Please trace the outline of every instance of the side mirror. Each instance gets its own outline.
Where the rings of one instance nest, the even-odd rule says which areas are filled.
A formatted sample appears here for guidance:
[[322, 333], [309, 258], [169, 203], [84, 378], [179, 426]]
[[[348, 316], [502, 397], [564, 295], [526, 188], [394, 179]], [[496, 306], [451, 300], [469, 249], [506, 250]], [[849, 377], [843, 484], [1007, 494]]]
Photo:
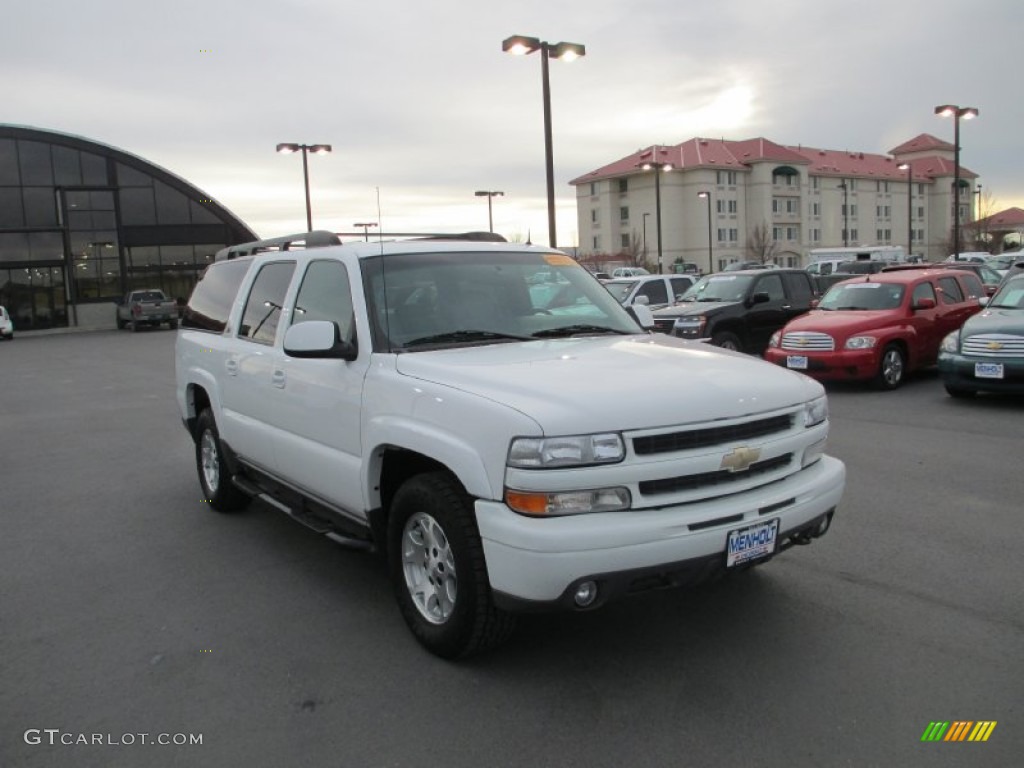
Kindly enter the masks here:
[[990, 300], [990, 296], [982, 296], [978, 298], [978, 302], [981, 307], [986, 307]]
[[936, 301], [931, 298], [919, 298], [912, 308], [914, 310], [919, 310], [934, 309], [936, 305]]
[[638, 295], [633, 301], [633, 305], [648, 306], [650, 302], [649, 297], [645, 295]]
[[646, 304], [635, 304], [627, 308], [627, 312], [635, 319], [642, 328], [649, 330], [655, 327], [654, 317], [651, 311]]
[[750, 299], [750, 304], [752, 305], [762, 303], [766, 303], [770, 301], [770, 295], [766, 292], [757, 292], [752, 295]]
[[284, 350], [287, 355], [297, 358], [332, 358], [350, 361], [357, 357], [357, 349], [355, 345], [341, 340], [338, 325], [329, 321], [318, 320], [299, 323], [291, 326], [285, 334], [284, 343]]
[[820, 300], [816, 298], [815, 298], [810, 301], [810, 308], [813, 309], [817, 308], [819, 306]]

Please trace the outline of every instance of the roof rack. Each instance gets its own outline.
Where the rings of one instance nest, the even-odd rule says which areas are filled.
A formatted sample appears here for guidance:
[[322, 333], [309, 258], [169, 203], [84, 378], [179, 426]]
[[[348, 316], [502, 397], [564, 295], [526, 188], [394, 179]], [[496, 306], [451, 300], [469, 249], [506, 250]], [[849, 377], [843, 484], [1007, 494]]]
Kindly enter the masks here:
[[[342, 245], [341, 237], [363, 237], [366, 233], [334, 233], [323, 230], [317, 230], [304, 233], [300, 233], [235, 245], [219, 250], [215, 255], [215, 261], [228, 260], [267, 251], [282, 251], [293, 250], [297, 247], [306, 249]], [[506, 238], [499, 234], [491, 232], [475, 231], [462, 233], [381, 233], [373, 239], [404, 238], [428, 240], [448, 240], [490, 242], [507, 242]]]

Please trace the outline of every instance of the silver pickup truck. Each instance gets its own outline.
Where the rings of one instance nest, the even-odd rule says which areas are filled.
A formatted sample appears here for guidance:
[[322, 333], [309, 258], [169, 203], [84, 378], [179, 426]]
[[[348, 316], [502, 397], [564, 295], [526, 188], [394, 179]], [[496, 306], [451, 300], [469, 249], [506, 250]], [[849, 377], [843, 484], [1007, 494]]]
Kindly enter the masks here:
[[176, 301], [165, 296], [160, 289], [143, 289], [129, 292], [122, 301], [118, 303], [116, 311], [116, 323], [118, 330], [130, 326], [132, 331], [138, 331], [140, 326], [145, 325], [158, 326], [166, 322], [171, 330], [177, 329], [179, 316]]

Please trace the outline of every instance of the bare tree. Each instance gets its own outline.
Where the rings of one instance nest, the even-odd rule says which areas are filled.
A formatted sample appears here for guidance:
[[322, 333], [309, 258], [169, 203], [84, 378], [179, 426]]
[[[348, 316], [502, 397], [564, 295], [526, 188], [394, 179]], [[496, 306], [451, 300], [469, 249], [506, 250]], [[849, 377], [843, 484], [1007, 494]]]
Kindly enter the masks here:
[[772, 236], [772, 230], [768, 222], [764, 221], [754, 227], [747, 240], [747, 253], [751, 260], [756, 260], [762, 263], [769, 263], [773, 261], [779, 245]]
[[996, 233], [991, 222], [986, 220], [996, 212], [996, 201], [994, 195], [989, 191], [982, 189], [982, 193], [978, 199], [977, 210], [977, 218], [971, 226], [974, 234], [974, 247], [978, 250], [983, 250], [998, 253], [1002, 251], [1002, 240], [1001, 233]]

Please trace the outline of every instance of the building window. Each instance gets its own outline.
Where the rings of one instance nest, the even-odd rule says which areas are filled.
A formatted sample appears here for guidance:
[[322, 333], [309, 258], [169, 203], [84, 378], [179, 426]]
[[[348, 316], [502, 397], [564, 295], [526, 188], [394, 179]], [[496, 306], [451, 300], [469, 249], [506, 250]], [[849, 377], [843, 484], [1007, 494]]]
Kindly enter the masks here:
[[881, 192], [889, 192], [890, 190], [889, 182], [885, 181], [877, 180], [876, 183], [876, 191]]
[[918, 229], [917, 231], [917, 235], [916, 239], [919, 241], [923, 241], [924, 239], [924, 229]]
[[917, 210], [917, 218], [922, 219], [924, 219], [925, 215], [925, 211], [923, 206], [919, 206]]
[[630, 245], [629, 240], [629, 235], [623, 233], [620, 237], [620, 246], [624, 249], [628, 249]]
[[886, 242], [891, 241], [892, 238], [891, 229], [885, 229], [884, 232], [884, 236]]
[[591, 213], [591, 223], [597, 223], [598, 219], [598, 214], [597, 209], [592, 209], [590, 213]]
[[726, 229], [720, 227], [717, 231], [717, 242], [724, 242], [726, 239]]
[[850, 239], [856, 241], [858, 238], [858, 231], [855, 227], [850, 230]]
[[782, 240], [783, 231], [781, 227], [773, 227], [772, 232], [772, 238], [774, 241], [778, 241]]
[[850, 179], [846, 181], [849, 190], [854, 192], [857, 188], [856, 179]]
[[731, 215], [737, 213], [738, 208], [738, 204], [736, 200], [727, 200], [728, 206], [728, 211]]
[[600, 250], [600, 236], [595, 235], [593, 238], [593, 248], [596, 252]]
[[924, 195], [924, 184], [919, 182], [918, 187], [918, 194], [920, 195]]
[[811, 212], [813, 216], [820, 216], [820, 202], [812, 202], [811, 205]]
[[597, 194], [597, 184], [593, 182], [591, 183], [590, 184], [590, 195], [592, 196], [596, 196]]
[[738, 242], [738, 229], [730, 228], [729, 231], [729, 238], [730, 242]]
[[618, 180], [618, 189], [619, 193], [626, 193], [628, 190], [628, 178], [622, 178]]
[[820, 177], [811, 177], [811, 188], [816, 190], [820, 189]]
[[716, 175], [717, 179], [717, 184], [720, 185], [727, 184], [725, 185], [735, 186], [737, 182], [737, 173], [733, 171], [718, 171]]
[[787, 227], [786, 230], [787, 240], [793, 242], [798, 240], [798, 229], [795, 227]]
[[629, 210], [628, 206], [621, 206], [620, 209], [620, 221], [629, 221]]
[[724, 211], [724, 203], [726, 202], [719, 198], [716, 202], [716, 212], [721, 215]]
[[798, 214], [798, 200], [794, 199], [787, 199], [786, 202], [786, 212], [790, 214]]
[[812, 228], [810, 231], [810, 240], [813, 242], [820, 242], [821, 238], [821, 230], [817, 228]]
[[772, 200], [772, 212], [777, 214], [780, 210], [780, 201], [774, 197]]

